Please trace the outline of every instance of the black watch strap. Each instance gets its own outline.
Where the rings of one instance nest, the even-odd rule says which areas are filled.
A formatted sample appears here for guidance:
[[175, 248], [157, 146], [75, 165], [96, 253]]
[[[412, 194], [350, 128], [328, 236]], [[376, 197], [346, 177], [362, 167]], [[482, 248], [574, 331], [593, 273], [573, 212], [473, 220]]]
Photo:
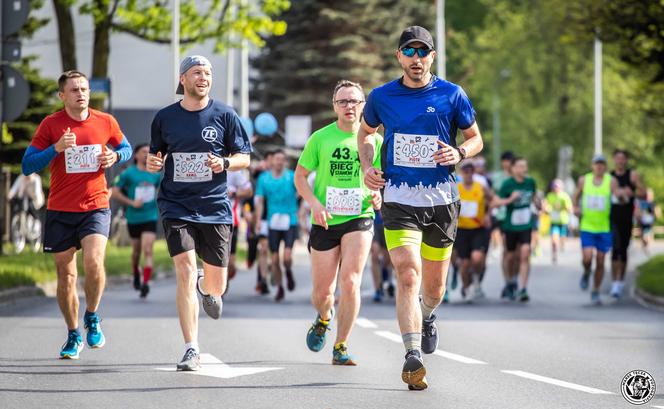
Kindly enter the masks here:
[[228, 169], [230, 166], [230, 162], [228, 158], [223, 158], [223, 162], [224, 170], [228, 170]]

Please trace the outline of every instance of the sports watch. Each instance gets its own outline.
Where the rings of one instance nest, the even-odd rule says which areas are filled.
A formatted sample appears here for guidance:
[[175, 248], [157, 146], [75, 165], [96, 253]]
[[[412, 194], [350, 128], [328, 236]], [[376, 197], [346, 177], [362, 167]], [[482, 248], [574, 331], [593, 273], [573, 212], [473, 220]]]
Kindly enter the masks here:
[[223, 164], [224, 170], [228, 170], [228, 169], [230, 166], [230, 160], [229, 162], [228, 158], [223, 158]]

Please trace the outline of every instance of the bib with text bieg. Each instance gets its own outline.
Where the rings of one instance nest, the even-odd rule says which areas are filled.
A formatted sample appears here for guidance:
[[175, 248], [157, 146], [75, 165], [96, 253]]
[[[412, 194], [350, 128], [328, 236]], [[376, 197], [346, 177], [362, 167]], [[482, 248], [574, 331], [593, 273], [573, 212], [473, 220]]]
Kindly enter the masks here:
[[435, 168], [436, 164], [433, 158], [434, 153], [438, 150], [438, 135], [419, 135], [394, 133], [394, 152], [393, 156], [394, 164], [398, 166], [421, 168]]
[[269, 223], [269, 228], [273, 230], [282, 231], [286, 231], [290, 229], [290, 214], [276, 213], [271, 216]]
[[532, 213], [529, 206], [525, 208], [522, 208], [513, 210], [511, 216], [511, 224], [514, 226], [524, 225], [530, 223], [532, 217]]
[[588, 196], [586, 200], [586, 207], [591, 210], [600, 211], [605, 211], [606, 209], [606, 197], [602, 196]]
[[205, 152], [197, 152], [193, 153], [173, 153], [174, 169], [174, 174], [173, 178], [174, 182], [202, 182], [212, 180], [212, 170], [206, 163], [208, 154]]
[[362, 188], [337, 188], [328, 186], [326, 193], [326, 208], [331, 214], [347, 216], [354, 216], [362, 214]]
[[460, 217], [469, 218], [477, 218], [479, 211], [479, 207], [478, 202], [472, 201], [461, 200]]
[[140, 200], [144, 203], [151, 202], [155, 200], [155, 195], [156, 191], [155, 186], [151, 185], [146, 185], [144, 186], [138, 186], [135, 188], [134, 199], [136, 200]]
[[86, 173], [99, 171], [100, 163], [98, 157], [102, 152], [102, 146], [99, 144], [94, 144], [92, 145], [81, 145], [72, 147], [65, 149], [65, 155], [66, 173]]

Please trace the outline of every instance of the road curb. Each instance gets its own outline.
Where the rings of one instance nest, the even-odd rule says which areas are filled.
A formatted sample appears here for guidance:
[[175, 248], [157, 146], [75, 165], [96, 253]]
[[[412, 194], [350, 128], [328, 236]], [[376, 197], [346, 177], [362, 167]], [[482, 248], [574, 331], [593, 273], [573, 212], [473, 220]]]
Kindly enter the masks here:
[[[12, 304], [21, 299], [32, 297], [55, 297], [57, 290], [57, 281], [54, 280], [30, 286], [23, 286], [0, 290], [0, 307], [6, 304]], [[106, 289], [110, 289], [129, 284], [133, 282], [133, 276], [129, 275], [114, 276], [106, 276]], [[170, 278], [175, 276], [174, 271], [160, 271], [153, 274], [152, 281], [155, 281]], [[78, 291], [82, 294], [84, 290], [85, 277], [79, 277], [77, 284]]]
[[632, 296], [636, 299], [638, 303], [647, 308], [655, 310], [660, 312], [664, 312], [664, 297], [656, 296], [645, 291], [637, 287], [634, 288]]

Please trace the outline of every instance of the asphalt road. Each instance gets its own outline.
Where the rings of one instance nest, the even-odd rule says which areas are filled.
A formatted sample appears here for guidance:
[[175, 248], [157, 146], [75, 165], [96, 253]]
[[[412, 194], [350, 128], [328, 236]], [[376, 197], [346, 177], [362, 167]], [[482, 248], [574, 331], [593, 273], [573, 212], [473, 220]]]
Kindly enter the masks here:
[[[56, 359], [67, 332], [54, 299], [30, 298], [0, 309], [0, 408], [178, 408], [182, 407], [275, 408], [630, 408], [619, 392], [622, 376], [634, 369], [647, 370], [661, 388], [645, 407], [664, 407], [664, 313], [643, 308], [629, 297], [613, 303], [605, 293], [603, 307], [590, 306], [589, 294], [578, 289], [579, 261], [578, 243], [572, 240], [558, 266], [551, 266], [546, 248], [543, 255], [534, 259], [528, 305], [498, 300], [502, 282], [495, 253], [491, 258], [484, 288], [488, 298], [472, 304], [461, 303], [458, 291], [452, 291], [452, 302], [439, 310], [440, 347], [436, 353], [425, 357], [429, 390], [410, 393], [399, 377], [404, 356], [392, 299], [379, 304], [372, 303], [370, 274], [364, 274], [362, 315], [350, 339], [349, 348], [360, 363], [356, 368], [331, 366], [331, 342], [317, 355], [306, 348], [305, 335], [315, 313], [309, 302], [310, 282], [307, 254], [299, 250], [296, 269], [297, 289], [278, 305], [270, 297], [253, 295], [255, 272], [240, 271], [225, 298], [222, 320], [210, 320], [201, 310], [200, 341], [205, 368], [197, 374], [174, 372], [175, 364], [183, 352], [174, 299], [175, 282], [171, 279], [155, 282], [147, 300], [141, 300], [129, 285], [109, 289], [104, 296], [100, 312], [108, 344], [100, 350], [83, 349], [80, 361], [64, 361]], [[644, 258], [638, 246], [632, 246], [633, 265]]]

